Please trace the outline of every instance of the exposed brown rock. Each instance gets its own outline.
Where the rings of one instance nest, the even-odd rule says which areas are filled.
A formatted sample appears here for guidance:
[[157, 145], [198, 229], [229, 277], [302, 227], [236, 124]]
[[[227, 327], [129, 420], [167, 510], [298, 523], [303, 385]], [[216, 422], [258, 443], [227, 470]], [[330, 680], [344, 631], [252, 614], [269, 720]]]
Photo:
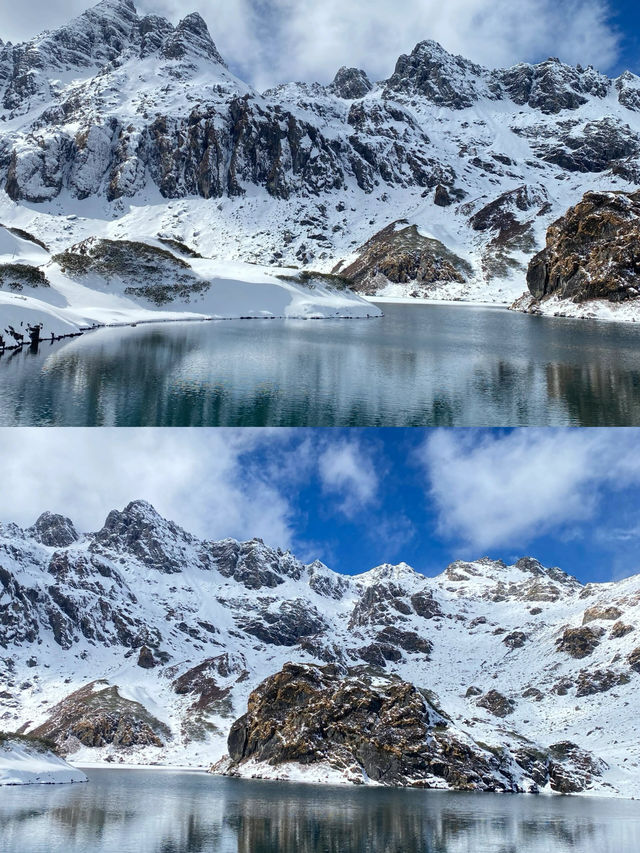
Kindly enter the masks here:
[[638, 247], [640, 236], [640, 193], [629, 194], [618, 192], [587, 192], [580, 203], [569, 209], [566, 214], [551, 225], [547, 233], [546, 248], [531, 260], [527, 277], [528, 288], [534, 299], [541, 300], [552, 295], [578, 303], [594, 299], [605, 299], [612, 302], [622, 302], [639, 297], [640, 254]]
[[473, 744], [463, 742], [448, 731], [441, 716], [431, 708], [422, 693], [413, 686], [395, 677], [372, 679], [357, 669], [345, 671], [333, 666], [322, 667], [286, 664], [282, 671], [264, 681], [249, 697], [248, 712], [232, 726], [228, 741], [231, 774], [245, 762], [252, 759], [275, 767], [292, 762], [304, 765], [324, 763], [350, 774], [353, 781], [362, 780], [362, 773], [379, 784], [430, 787], [437, 778], [446, 780], [451, 787], [466, 790], [512, 790], [512, 783], [499, 772], [500, 763], [497, 757]]
[[614, 606], [594, 606], [585, 610], [582, 624], [585, 625], [592, 621], [601, 620], [605, 620], [614, 621], [619, 619], [622, 615], [622, 611], [618, 608]]
[[605, 762], [571, 742], [563, 741], [550, 746], [549, 751], [551, 758], [549, 765], [549, 779], [552, 790], [565, 794], [577, 793], [585, 790], [591, 785], [595, 777], [599, 777], [608, 766]]
[[515, 702], [509, 699], [496, 690], [491, 690], [478, 700], [477, 705], [487, 710], [493, 715], [499, 717], [506, 717], [515, 711]]
[[123, 698], [119, 693], [118, 688], [103, 681], [97, 681], [84, 686], [67, 697], [51, 709], [51, 714], [46, 722], [33, 730], [31, 734], [53, 740], [63, 756], [72, 753], [82, 745], [92, 747], [103, 747], [109, 745], [124, 749], [136, 746], [147, 746], [162, 747], [171, 734], [166, 725], [153, 717], [141, 704]]
[[566, 628], [561, 638], [556, 641], [557, 650], [568, 654], [575, 659], [580, 659], [589, 656], [599, 644], [599, 635], [594, 629], [586, 627], [581, 627], [577, 628]]
[[156, 664], [152, 651], [147, 646], [143, 646], [140, 650], [137, 663], [138, 666], [144, 669], [151, 669], [155, 668]]
[[430, 286], [445, 282], [464, 282], [471, 273], [469, 265], [437, 240], [422, 236], [415, 225], [409, 225], [405, 219], [391, 224], [376, 234], [358, 250], [358, 258], [347, 267], [338, 266], [334, 270], [349, 280], [352, 289], [372, 296], [390, 282], [404, 284], [415, 282], [417, 291], [428, 293]]
[[618, 639], [623, 637], [635, 630], [633, 626], [626, 624], [621, 621], [617, 621], [612, 627], [609, 636], [614, 639]]
[[617, 673], [609, 669], [605, 670], [598, 669], [590, 672], [586, 670], [581, 671], [576, 682], [576, 696], [581, 697], [609, 691], [614, 687], [629, 683], [630, 679], [626, 673]]
[[630, 654], [627, 659], [630, 666], [633, 671], [640, 673], [640, 647], [636, 647]]
[[527, 635], [520, 631], [516, 631], [509, 634], [503, 638], [502, 642], [510, 648], [513, 649], [521, 648], [526, 643], [527, 639]]

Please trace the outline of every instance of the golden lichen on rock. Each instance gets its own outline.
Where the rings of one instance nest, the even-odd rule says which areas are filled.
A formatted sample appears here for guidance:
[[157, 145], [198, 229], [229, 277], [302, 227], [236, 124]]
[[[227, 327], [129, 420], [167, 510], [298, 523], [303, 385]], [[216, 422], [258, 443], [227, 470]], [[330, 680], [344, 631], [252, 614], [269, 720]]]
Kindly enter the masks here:
[[545, 249], [533, 258], [528, 269], [527, 282], [531, 296], [538, 302], [552, 296], [578, 303], [599, 299], [618, 303], [640, 298], [640, 193], [606, 192], [587, 192], [579, 203], [548, 228]]

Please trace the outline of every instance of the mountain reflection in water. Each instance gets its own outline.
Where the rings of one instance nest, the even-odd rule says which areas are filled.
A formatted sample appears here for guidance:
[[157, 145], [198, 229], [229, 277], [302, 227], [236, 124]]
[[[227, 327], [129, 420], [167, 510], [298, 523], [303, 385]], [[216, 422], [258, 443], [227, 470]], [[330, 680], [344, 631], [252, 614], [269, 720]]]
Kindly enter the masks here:
[[100, 330], [62, 344], [44, 345], [36, 356], [28, 350], [0, 358], [0, 425], [133, 426], [397, 426], [640, 425], [640, 327], [629, 325], [528, 316], [502, 310], [464, 306], [386, 304], [384, 318], [359, 321], [226, 321], [210, 323], [183, 323]]
[[35, 786], [2, 790], [0, 801], [0, 835], [3, 853], [188, 853], [389, 853], [594, 853], [636, 853], [640, 846], [640, 804], [629, 801], [561, 797], [470, 794], [372, 788], [342, 788], [235, 780], [194, 773], [111, 770], [88, 770], [89, 784], [69, 786]]

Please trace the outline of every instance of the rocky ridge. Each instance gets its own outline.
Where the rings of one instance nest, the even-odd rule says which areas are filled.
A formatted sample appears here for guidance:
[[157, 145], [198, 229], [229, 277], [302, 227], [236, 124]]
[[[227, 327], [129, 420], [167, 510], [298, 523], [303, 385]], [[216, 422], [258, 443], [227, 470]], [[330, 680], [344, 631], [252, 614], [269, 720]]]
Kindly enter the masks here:
[[[82, 535], [65, 516], [46, 513], [29, 529], [0, 525], [0, 725], [8, 731], [37, 732], [51, 738], [74, 760], [208, 765], [222, 758], [230, 731], [245, 730], [251, 754], [232, 749], [228, 772], [268, 776], [317, 772], [320, 764], [333, 780], [373, 779], [373, 766], [364, 760], [368, 737], [381, 744], [382, 759], [404, 741], [402, 729], [375, 720], [378, 703], [416, 721], [422, 744], [414, 758], [404, 758], [387, 779], [389, 784], [472, 785], [497, 790], [558, 789], [629, 795], [640, 790], [635, 703], [640, 656], [637, 632], [640, 585], [637, 577], [607, 585], [583, 585], [565, 573], [525, 557], [512, 566], [490, 559], [454, 563], [433, 579], [406, 566], [382, 566], [354, 577], [336, 574], [321, 563], [303, 564], [291, 554], [260, 542], [202, 541], [159, 515], [150, 505], [139, 501], [109, 514], [101, 530]], [[266, 708], [273, 690], [283, 698], [279, 713], [283, 729], [301, 732], [291, 753], [265, 736]], [[312, 768], [292, 756], [316, 743], [316, 734], [330, 720], [343, 744], [335, 753], [325, 741]], [[352, 717], [340, 718], [343, 690], [353, 690]], [[424, 768], [442, 753], [450, 757], [435, 773]], [[362, 729], [358, 697], [366, 700], [368, 728]], [[565, 782], [554, 781], [554, 766], [562, 766]], [[298, 704], [304, 694], [311, 698], [304, 713]], [[456, 766], [461, 743], [467, 758]], [[301, 690], [310, 678], [317, 687]], [[523, 765], [524, 748], [532, 753]]]

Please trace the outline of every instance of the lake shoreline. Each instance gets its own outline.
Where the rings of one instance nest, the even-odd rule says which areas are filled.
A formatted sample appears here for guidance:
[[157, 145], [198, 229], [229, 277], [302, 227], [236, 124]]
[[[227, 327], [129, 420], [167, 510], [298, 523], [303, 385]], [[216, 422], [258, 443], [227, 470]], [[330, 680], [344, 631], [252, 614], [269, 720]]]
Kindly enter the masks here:
[[435, 794], [475, 794], [485, 796], [499, 796], [521, 798], [543, 798], [556, 799], [560, 798], [636, 802], [637, 797], [620, 794], [608, 794], [603, 791], [584, 791], [566, 794], [550, 790], [512, 792], [508, 791], [471, 791], [445, 787], [428, 787], [405, 785], [390, 786], [379, 784], [357, 784], [346, 780], [342, 782], [334, 781], [326, 782], [319, 778], [300, 778], [243, 776], [212, 772], [207, 766], [169, 765], [154, 765], [83, 761], [72, 767], [84, 772], [94, 770], [143, 772], [198, 775], [221, 779], [228, 779], [244, 782], [277, 784], [353, 790], [361, 790], [365, 789], [395, 791], [411, 791]]

